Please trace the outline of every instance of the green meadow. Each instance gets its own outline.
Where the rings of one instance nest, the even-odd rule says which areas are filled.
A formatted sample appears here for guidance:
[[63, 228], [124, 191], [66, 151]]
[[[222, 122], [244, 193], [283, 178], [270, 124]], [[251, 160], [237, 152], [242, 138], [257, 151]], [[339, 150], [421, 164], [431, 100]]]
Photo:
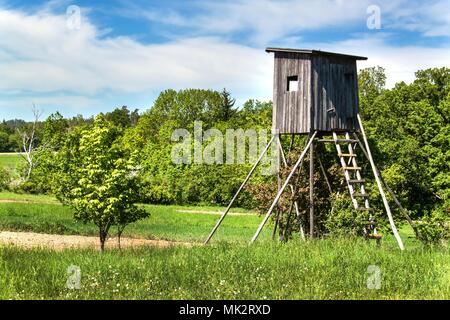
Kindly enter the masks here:
[[16, 173], [17, 166], [19, 165], [22, 160], [21, 156], [19, 154], [13, 153], [0, 153], [0, 167], [4, 168], [9, 172], [12, 174]]
[[[73, 249], [61, 251], [53, 251], [49, 249], [24, 249], [7, 245], [0, 246], [0, 299], [450, 299], [450, 257], [448, 247], [427, 247], [415, 241], [410, 230], [403, 228], [402, 235], [405, 240], [406, 250], [401, 253], [392, 238], [388, 235], [379, 249], [374, 243], [358, 239], [324, 239], [303, 242], [298, 239], [285, 244], [270, 241], [271, 226], [267, 227], [256, 245], [247, 245], [262, 217], [245, 210], [237, 209], [225, 221], [211, 245], [205, 246], [200, 245], [219, 217], [220, 207], [146, 206], [152, 217], [129, 226], [124, 236], [142, 238], [192, 242], [194, 247], [176, 247], [164, 249], [149, 247], [121, 250], [111, 249], [103, 254], [93, 249]], [[0, 230], [27, 231], [42, 233], [89, 235], [97, 235], [95, 226], [74, 222], [70, 209], [61, 205], [51, 196], [35, 196], [0, 193]], [[68, 289], [66, 284], [70, 276], [69, 266], [78, 266], [81, 273], [80, 289]], [[380, 288], [371, 287], [373, 276], [370, 265], [380, 270]]]

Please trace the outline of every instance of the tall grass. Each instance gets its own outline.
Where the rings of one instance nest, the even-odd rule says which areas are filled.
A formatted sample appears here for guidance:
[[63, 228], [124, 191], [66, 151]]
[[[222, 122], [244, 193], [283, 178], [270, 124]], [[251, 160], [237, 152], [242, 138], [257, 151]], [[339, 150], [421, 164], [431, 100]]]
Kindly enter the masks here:
[[[224, 244], [206, 247], [158, 249], [145, 248], [120, 252], [111, 250], [103, 254], [88, 250], [72, 250], [61, 252], [54, 252], [46, 250], [25, 250], [9, 247], [0, 248], [0, 299], [7, 299], [446, 299], [450, 299], [448, 250], [442, 249], [429, 250], [424, 249], [401, 252], [391, 247], [377, 249], [374, 244], [361, 241], [335, 240], [323, 240], [311, 242], [292, 242], [288, 244], [277, 244], [267, 241], [251, 246]], [[72, 264], [81, 267], [81, 290], [66, 289], [67, 270]], [[366, 271], [371, 264], [381, 268], [381, 286], [380, 290], [368, 289], [367, 281], [370, 274]]]

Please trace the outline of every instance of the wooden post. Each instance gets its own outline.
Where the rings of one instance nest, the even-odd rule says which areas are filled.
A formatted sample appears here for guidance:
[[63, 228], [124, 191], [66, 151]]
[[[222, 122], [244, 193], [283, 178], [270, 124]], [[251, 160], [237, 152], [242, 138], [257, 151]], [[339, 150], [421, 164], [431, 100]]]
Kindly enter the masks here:
[[292, 201], [288, 213], [286, 225], [284, 232], [284, 234], [282, 240], [285, 242], [287, 242], [288, 232], [290, 225], [290, 221], [295, 201]]
[[[281, 169], [281, 165], [282, 155], [284, 155], [283, 149], [280, 138], [281, 139], [279, 134], [277, 134], [277, 142], [279, 150], [278, 157], [278, 168], [277, 175], [278, 191], [280, 190], [281, 186], [281, 172], [280, 174]], [[278, 204], [276, 210], [277, 213], [273, 231], [272, 236], [272, 240], [275, 240], [276, 232], [279, 225], [280, 221], [282, 215], [281, 208]], [[286, 161], [284, 158], [284, 162]]]
[[[305, 238], [305, 234], [303, 225], [300, 219], [300, 212], [299, 208], [298, 203], [297, 201], [294, 202], [294, 206], [296, 213], [297, 217], [299, 220], [299, 224], [300, 236], [302, 240], [306, 240]], [[285, 167], [288, 167], [286, 156], [282, 147], [281, 142], [282, 141], [278, 140], [280, 151], [280, 153], [281, 159]], [[292, 195], [295, 196], [295, 188], [291, 183], [290, 187]], [[299, 165], [299, 173], [301, 169], [303, 164], [303, 163]], [[292, 143], [290, 149], [291, 150], [292, 148]], [[277, 221], [279, 217], [277, 215]], [[280, 188], [279, 186], [278, 191]]]
[[297, 161], [282, 187], [279, 191], [267, 213], [257, 230], [251, 241], [252, 244], [258, 237], [273, 211], [278, 202], [281, 197], [282, 194], [288, 185], [291, 179], [295, 173], [302, 162], [310, 146], [314, 139], [317, 134], [317, 130], [312, 136], [309, 141], [306, 148], [304, 150]]
[[365, 132], [363, 127], [361, 118], [359, 114], [357, 114], [357, 117], [363, 138], [368, 157], [375, 177], [376, 182], [386, 210], [391, 227], [395, 237], [401, 250], [404, 250], [404, 245], [395, 225], [389, 205], [381, 183], [381, 180], [379, 176], [373, 159]]
[[271, 139], [265, 148], [256, 162], [247, 176], [236, 193], [232, 199], [225, 212], [224, 212], [219, 220], [204, 243], [205, 245], [208, 244], [211, 239], [227, 215], [238, 196], [241, 192], [247, 183], [261, 161], [264, 156], [267, 152], [270, 146], [273, 142], [276, 136], [274, 134]]
[[310, 202], [310, 238], [313, 239], [314, 237], [314, 141], [310, 146], [310, 169], [309, 173], [310, 177], [309, 176], [310, 192], [310, 196], [309, 194]]
[[274, 228], [272, 234], [272, 240], [275, 240], [276, 233], [278, 226], [280, 218], [280, 211], [278, 207], [277, 209], [277, 213], [276, 220], [274, 226]]

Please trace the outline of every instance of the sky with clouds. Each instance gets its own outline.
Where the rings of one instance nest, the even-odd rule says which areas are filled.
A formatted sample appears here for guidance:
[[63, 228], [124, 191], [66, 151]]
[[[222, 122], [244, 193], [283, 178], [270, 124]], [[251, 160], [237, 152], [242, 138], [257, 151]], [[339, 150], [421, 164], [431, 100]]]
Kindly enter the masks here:
[[[121, 0], [96, 1], [36, 0], [0, 0], [0, 119], [24, 118], [29, 120], [33, 102], [48, 115], [58, 110], [65, 116], [80, 114], [88, 116], [124, 105], [142, 110], [148, 109], [161, 91], [167, 89], [200, 88], [221, 90], [226, 87], [238, 100], [238, 105], [251, 98], [265, 100], [271, 99], [272, 87], [273, 57], [264, 51], [265, 47], [272, 46], [313, 49], [367, 56], [369, 60], [358, 63], [360, 68], [380, 65], [386, 69], [389, 88], [399, 81], [412, 82], [416, 70], [434, 67], [450, 66], [450, 0], [376, 0], [234, 0], [226, 1], [204, 0], [133, 1]], [[378, 11], [380, 15], [380, 29], [373, 25]]]

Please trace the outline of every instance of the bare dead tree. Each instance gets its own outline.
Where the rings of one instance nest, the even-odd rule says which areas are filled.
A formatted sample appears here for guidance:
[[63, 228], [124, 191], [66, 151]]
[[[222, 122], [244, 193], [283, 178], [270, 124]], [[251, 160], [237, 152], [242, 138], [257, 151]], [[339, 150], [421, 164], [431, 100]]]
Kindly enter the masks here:
[[35, 150], [36, 146], [36, 141], [37, 137], [36, 135], [37, 127], [39, 120], [43, 113], [43, 111], [37, 109], [36, 105], [34, 103], [32, 109], [34, 119], [33, 123], [30, 129], [24, 129], [22, 130], [18, 128], [17, 130], [21, 138], [21, 152], [20, 154], [26, 162], [28, 167], [27, 172], [26, 179], [27, 181], [30, 177], [35, 164], [34, 159], [33, 151]]

